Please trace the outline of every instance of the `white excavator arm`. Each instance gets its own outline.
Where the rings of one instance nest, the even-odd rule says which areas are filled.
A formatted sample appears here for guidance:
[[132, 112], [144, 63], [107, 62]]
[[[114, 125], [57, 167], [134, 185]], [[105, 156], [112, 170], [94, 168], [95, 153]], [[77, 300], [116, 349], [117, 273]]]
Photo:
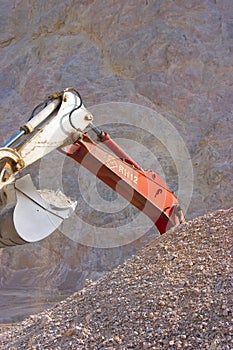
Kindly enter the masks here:
[[[20, 128], [20, 132], [13, 136], [0, 150], [0, 170], [0, 189], [7, 184], [14, 181], [14, 176], [20, 171], [52, 151], [64, 145], [73, 143], [72, 136], [75, 132], [85, 130], [93, 120], [91, 113], [87, 111], [82, 102], [80, 95], [72, 88], [68, 88], [60, 93], [56, 93], [48, 98], [46, 102], [47, 105], [36, 115], [31, 118], [27, 123]], [[16, 143], [24, 135], [29, 137], [27, 141], [15, 148], [10, 148], [11, 145]]]
[[[35, 109], [27, 123], [21, 127], [19, 132], [15, 135], [0, 148], [0, 209], [2, 207], [0, 225], [0, 247], [22, 244], [28, 242], [34, 242], [45, 238], [59, 227], [63, 221], [71, 215], [75, 208], [76, 202], [72, 202], [64, 195], [60, 193], [53, 193], [52, 201], [54, 201], [54, 196], [63, 196], [62, 200], [63, 206], [56, 206], [52, 203], [47, 201], [36, 189], [29, 174], [17, 180], [15, 177], [19, 172], [57, 148], [74, 142], [72, 135], [83, 132], [93, 120], [91, 113], [87, 111], [78, 92], [74, 88], [69, 88], [59, 93], [56, 93], [51, 96], [42, 104]], [[35, 112], [38, 108], [42, 109], [36, 115]]]

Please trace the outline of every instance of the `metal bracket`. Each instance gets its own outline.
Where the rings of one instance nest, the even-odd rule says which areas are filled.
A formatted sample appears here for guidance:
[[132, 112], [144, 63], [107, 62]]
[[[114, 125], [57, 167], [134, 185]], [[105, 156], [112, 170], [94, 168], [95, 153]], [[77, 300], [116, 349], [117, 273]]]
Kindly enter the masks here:
[[0, 189], [4, 186], [13, 181], [14, 177], [15, 174], [23, 168], [25, 163], [24, 162], [20, 154], [15, 150], [11, 148], [0, 148]]

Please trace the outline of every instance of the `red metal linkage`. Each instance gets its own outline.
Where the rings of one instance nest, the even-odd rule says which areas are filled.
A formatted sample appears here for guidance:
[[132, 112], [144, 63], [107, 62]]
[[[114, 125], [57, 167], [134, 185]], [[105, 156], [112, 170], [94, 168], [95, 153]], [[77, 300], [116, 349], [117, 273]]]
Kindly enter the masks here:
[[163, 179], [159, 175], [152, 171], [143, 171], [140, 166], [136, 163], [113, 141], [109, 137], [101, 141], [117, 155], [117, 157], [98, 145], [90, 138], [88, 134], [83, 134], [81, 138], [72, 145], [61, 148], [60, 151], [72, 158], [86, 168], [96, 176], [140, 210], [152, 220], [161, 234], [165, 233], [169, 229], [179, 224], [185, 220], [176, 197], [170, 190]]

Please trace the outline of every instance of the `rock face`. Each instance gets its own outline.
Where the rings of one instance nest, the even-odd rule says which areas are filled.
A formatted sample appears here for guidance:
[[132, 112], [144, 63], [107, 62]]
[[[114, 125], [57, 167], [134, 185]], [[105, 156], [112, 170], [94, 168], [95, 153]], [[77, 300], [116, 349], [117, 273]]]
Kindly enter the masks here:
[[[183, 142], [180, 147], [180, 159], [183, 154], [183, 147], [187, 147], [189, 159], [183, 159], [183, 172], [190, 163], [193, 174], [182, 191], [187, 192], [187, 186], [193, 185], [193, 191], [187, 211], [187, 217], [192, 218], [220, 208], [229, 208], [232, 204], [232, 136], [233, 132], [232, 113], [233, 96], [232, 77], [233, 45], [233, 10], [231, 0], [203, 0], [187, 1], [183, 0], [107, 1], [31, 1], [3, 1], [0, 6], [0, 59], [1, 67], [0, 78], [1, 86], [0, 99], [1, 103], [0, 136], [2, 144], [24, 123], [35, 105], [54, 92], [72, 85], [79, 90], [87, 107], [96, 112], [96, 124], [99, 117], [98, 105], [115, 102], [135, 104], [160, 113], [175, 130]], [[86, 278], [96, 278], [120, 263], [134, 252], [154, 235], [154, 231], [128, 245], [109, 249], [105, 249], [83, 246], [58, 233], [38, 244], [2, 250], [0, 257], [2, 294], [8, 288], [34, 289], [38, 299], [43, 295], [45, 286], [50, 290], [74, 290], [80, 287]], [[113, 114], [100, 121], [108, 125], [114, 136], [137, 141], [140, 145], [138, 156], [142, 166], [148, 166], [163, 173], [169, 185], [176, 190], [178, 181], [183, 175], [177, 168], [179, 153], [174, 159], [169, 153], [166, 142], [159, 142], [155, 129], [151, 125], [151, 134], [137, 136], [139, 131], [131, 117], [129, 125], [111, 125], [114, 109]], [[64, 161], [63, 182], [65, 188], [76, 195], [79, 191], [74, 176], [77, 172], [71, 162]], [[101, 216], [99, 225], [110, 225], [111, 221], [124, 222], [127, 211]], [[94, 214], [84, 199], [79, 205], [78, 215], [84, 215], [89, 222], [99, 217], [97, 210]], [[56, 188], [56, 168], [53, 155], [46, 160], [48, 164], [45, 170]], [[36, 182], [40, 183], [41, 177], [36, 167], [30, 170]], [[105, 190], [107, 199], [113, 201], [114, 195], [101, 186], [102, 197]], [[156, 168], [147, 160], [157, 159]], [[161, 136], [167, 133], [160, 129]], [[168, 133], [167, 140], [173, 135]]]
[[73, 85], [79, 89], [87, 106], [114, 101], [137, 103], [155, 109], [172, 122], [186, 143], [193, 163], [195, 177], [193, 198], [188, 214], [192, 216], [220, 207], [228, 207], [231, 203], [228, 194], [232, 187], [231, 171], [232, 149], [232, 84], [231, 80], [233, 33], [233, 12], [231, 1], [205, 1], [177, 1], [147, 1], [135, 2], [109, 1], [108, 3], [97, 1], [82, 2], [66, 1], [58, 5], [55, 1], [40, 2], [10, 1], [1, 6], [1, 33], [0, 40], [1, 54], [0, 58], [1, 66], [1, 137], [2, 143], [22, 123], [35, 105], [53, 92]]

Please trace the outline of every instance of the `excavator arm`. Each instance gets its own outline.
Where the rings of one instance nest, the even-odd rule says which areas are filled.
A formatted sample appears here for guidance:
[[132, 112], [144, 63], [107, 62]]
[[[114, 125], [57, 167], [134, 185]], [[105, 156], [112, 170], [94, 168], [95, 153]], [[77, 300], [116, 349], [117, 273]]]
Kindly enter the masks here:
[[[93, 117], [84, 106], [80, 95], [75, 89], [69, 88], [61, 92], [53, 94], [44, 103], [39, 105], [33, 112], [27, 123], [21, 127], [19, 132], [0, 148], [0, 185], [2, 206], [5, 206], [0, 226], [0, 247], [38, 241], [48, 236], [66, 219], [71, 215], [75, 208], [76, 203], [71, 202], [65, 198], [67, 205], [62, 207], [57, 207], [47, 202], [36, 189], [29, 175], [16, 179], [17, 174], [28, 166], [52, 151], [56, 149], [70, 157], [87, 169], [140, 210], [151, 219], [161, 234], [185, 221], [185, 219], [177, 198], [160, 176], [152, 170], [144, 170], [123, 150], [114, 142], [108, 134], [96, 127], [93, 123]], [[88, 128], [92, 129], [97, 135], [97, 142], [93, 141], [87, 132]], [[39, 107], [39, 112], [35, 114]]]
[[106, 184], [126, 199], [151, 219], [161, 234], [184, 221], [184, 217], [178, 201], [176, 197], [168, 187], [163, 179], [152, 170], [145, 171], [133, 160], [112, 140], [108, 134], [104, 136], [101, 140], [113, 153], [108, 152], [93, 141], [87, 133], [81, 135], [79, 139], [72, 145], [61, 148], [60, 151], [64, 153], [86, 168]]
[[[0, 189], [4, 186], [13, 181], [17, 173], [64, 144], [69, 144], [73, 142], [72, 135], [77, 131], [83, 131], [93, 121], [93, 116], [87, 111], [82, 102], [81, 96], [73, 88], [69, 88], [61, 92], [53, 94], [42, 103], [35, 108], [27, 123], [20, 127], [20, 131], [15, 135], [0, 148], [0, 161], [2, 166], [0, 168]], [[34, 115], [35, 111], [42, 105], [44, 106], [40, 112]]]

